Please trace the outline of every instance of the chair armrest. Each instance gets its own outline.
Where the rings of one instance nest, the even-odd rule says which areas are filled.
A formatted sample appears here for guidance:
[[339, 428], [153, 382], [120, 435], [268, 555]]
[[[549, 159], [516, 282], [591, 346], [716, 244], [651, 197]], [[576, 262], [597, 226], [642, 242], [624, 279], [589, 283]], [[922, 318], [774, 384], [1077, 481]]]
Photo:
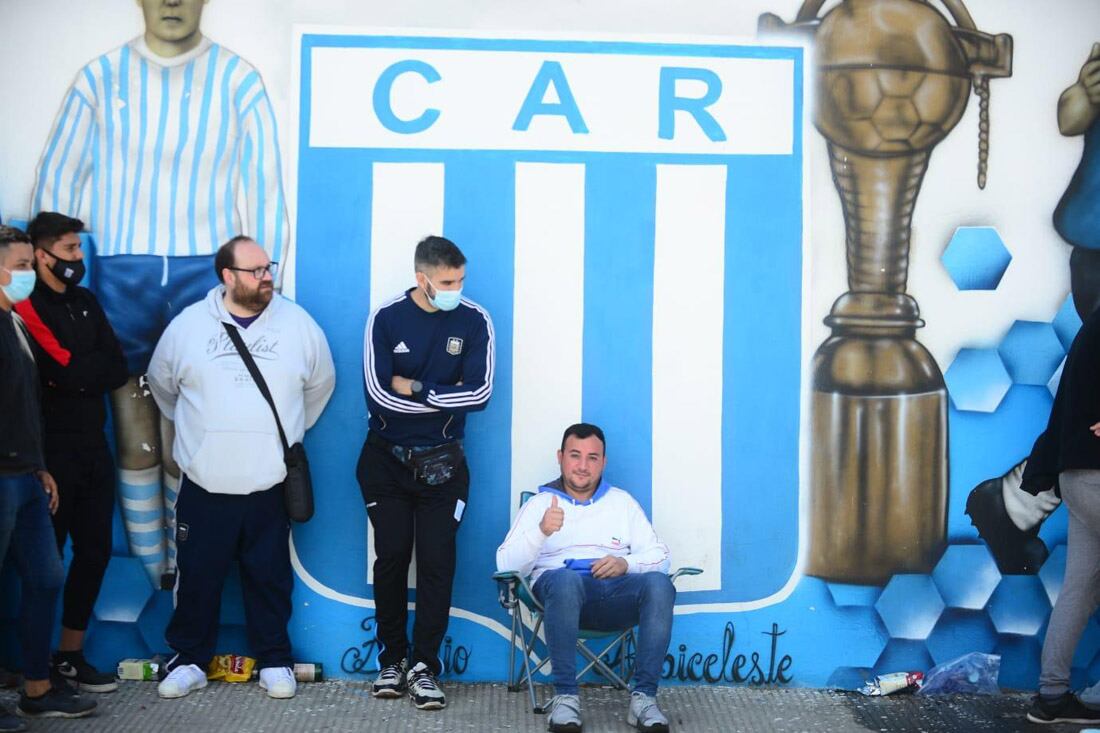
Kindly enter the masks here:
[[520, 579], [520, 575], [515, 571], [499, 571], [492, 574], [492, 579], [499, 582], [503, 581], [508, 582], [518, 582]]
[[698, 575], [704, 573], [703, 569], [694, 567], [682, 567], [670, 574], [670, 578], [673, 582], [681, 576], [689, 576]]

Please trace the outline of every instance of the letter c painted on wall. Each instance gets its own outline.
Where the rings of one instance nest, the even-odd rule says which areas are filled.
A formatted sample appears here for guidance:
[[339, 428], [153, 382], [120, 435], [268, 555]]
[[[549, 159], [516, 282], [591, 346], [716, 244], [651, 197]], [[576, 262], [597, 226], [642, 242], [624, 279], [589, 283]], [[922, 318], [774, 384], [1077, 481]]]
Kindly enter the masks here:
[[380, 123], [390, 131], [401, 134], [413, 134], [425, 131], [434, 124], [440, 115], [440, 110], [433, 108], [427, 108], [419, 116], [409, 119], [399, 118], [392, 109], [392, 87], [399, 76], [406, 73], [416, 73], [430, 84], [440, 81], [441, 77], [437, 70], [426, 62], [411, 59], [397, 62], [385, 69], [379, 77], [373, 92], [373, 108]]

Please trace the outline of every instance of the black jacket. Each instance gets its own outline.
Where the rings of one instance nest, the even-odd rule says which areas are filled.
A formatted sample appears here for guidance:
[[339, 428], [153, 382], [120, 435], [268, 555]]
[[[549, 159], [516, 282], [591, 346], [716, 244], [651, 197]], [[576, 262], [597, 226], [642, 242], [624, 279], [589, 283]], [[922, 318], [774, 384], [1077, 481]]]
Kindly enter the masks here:
[[44, 429], [47, 443], [75, 446], [101, 445], [105, 443], [104, 428], [106, 413], [105, 394], [125, 384], [128, 375], [126, 364], [119, 342], [95, 296], [86, 288], [69, 286], [64, 293], [57, 293], [40, 280], [30, 298], [15, 306], [32, 336], [43, 393]]
[[1090, 426], [1100, 421], [1100, 309], [1090, 315], [1080, 329], [1071, 347], [1064, 366], [1046, 430], [1036, 440], [1024, 471], [1022, 489], [1035, 495], [1056, 485], [1058, 474], [1065, 470], [1084, 469], [1100, 469], [1100, 439], [1089, 430]]
[[39, 387], [34, 363], [16, 329], [22, 328], [10, 312], [0, 308], [0, 475], [24, 474], [44, 468]]

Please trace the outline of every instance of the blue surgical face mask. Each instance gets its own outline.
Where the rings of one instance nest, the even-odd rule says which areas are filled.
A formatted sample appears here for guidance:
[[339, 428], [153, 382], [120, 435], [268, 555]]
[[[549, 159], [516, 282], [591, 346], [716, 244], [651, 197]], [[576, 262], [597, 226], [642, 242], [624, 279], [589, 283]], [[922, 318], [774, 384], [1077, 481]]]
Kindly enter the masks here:
[[434, 298], [429, 295], [428, 299], [432, 306], [444, 311], [449, 311], [453, 310], [458, 306], [461, 299], [461, 289], [457, 290], [441, 290], [435, 286], [431, 281], [425, 278], [435, 291], [436, 293]]
[[31, 294], [34, 288], [36, 280], [36, 273], [32, 270], [9, 270], [3, 268], [11, 274], [11, 281], [8, 285], [0, 286], [0, 289], [12, 304], [18, 303], [28, 298]]

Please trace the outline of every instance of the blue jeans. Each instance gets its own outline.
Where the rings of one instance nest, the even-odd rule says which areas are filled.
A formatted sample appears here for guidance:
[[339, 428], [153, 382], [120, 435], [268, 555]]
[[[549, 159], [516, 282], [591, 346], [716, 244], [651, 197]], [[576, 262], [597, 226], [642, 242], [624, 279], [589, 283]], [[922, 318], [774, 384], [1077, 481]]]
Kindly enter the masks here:
[[30, 473], [15, 475], [0, 475], [0, 565], [10, 550], [22, 582], [19, 632], [26, 680], [48, 680], [50, 644], [59, 591], [64, 581], [64, 574], [48, 507], [48, 498], [36, 476]]
[[545, 609], [544, 625], [552, 667], [552, 679], [557, 694], [577, 694], [576, 665], [576, 645], [579, 629], [614, 631], [637, 625], [639, 629], [635, 661], [634, 690], [655, 696], [671, 635], [675, 589], [667, 574], [655, 572], [630, 574], [603, 580], [566, 568], [543, 572], [532, 589]]

